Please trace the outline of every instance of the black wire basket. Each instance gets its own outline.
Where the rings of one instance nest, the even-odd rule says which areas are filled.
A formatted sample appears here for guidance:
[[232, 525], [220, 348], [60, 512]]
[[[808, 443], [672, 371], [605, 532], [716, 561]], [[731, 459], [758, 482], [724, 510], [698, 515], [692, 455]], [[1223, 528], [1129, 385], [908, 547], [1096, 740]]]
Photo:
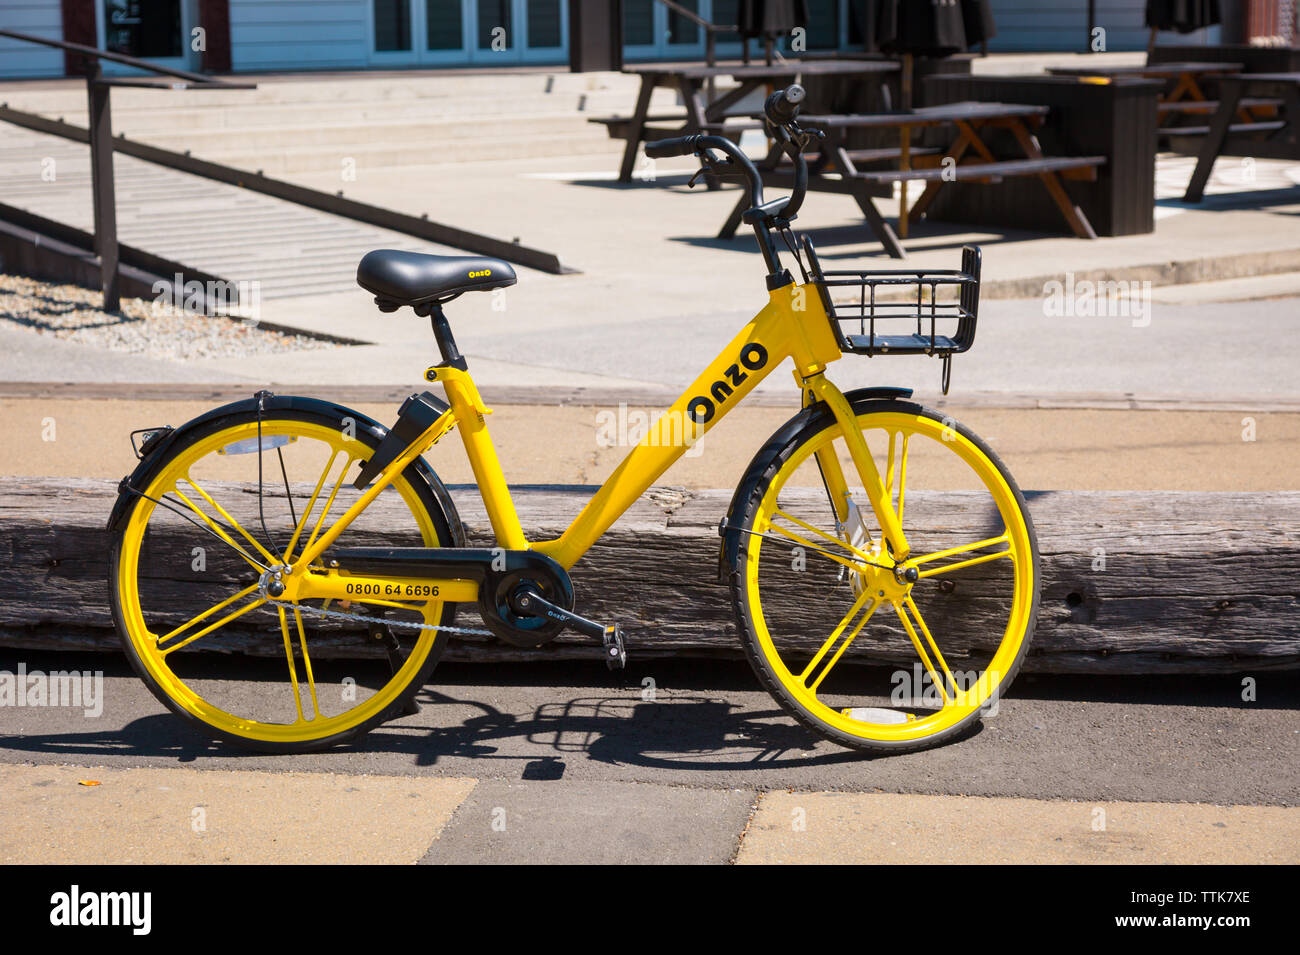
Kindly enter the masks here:
[[816, 284], [842, 352], [863, 355], [927, 355], [944, 358], [946, 386], [950, 356], [967, 351], [974, 342], [978, 314], [981, 254], [977, 246], [963, 246], [961, 270], [843, 270], [823, 271], [809, 237], [802, 238], [809, 271], [808, 280]]

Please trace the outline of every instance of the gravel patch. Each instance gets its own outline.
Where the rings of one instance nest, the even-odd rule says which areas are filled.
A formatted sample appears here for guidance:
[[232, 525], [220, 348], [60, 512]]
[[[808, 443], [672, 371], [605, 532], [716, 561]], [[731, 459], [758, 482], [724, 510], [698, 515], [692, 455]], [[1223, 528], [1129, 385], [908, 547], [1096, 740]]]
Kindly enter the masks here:
[[153, 358], [180, 361], [249, 356], [338, 347], [335, 343], [258, 327], [255, 321], [232, 317], [203, 315], [140, 299], [122, 299], [120, 316], [106, 313], [99, 307], [100, 293], [71, 285], [60, 285], [14, 275], [0, 274], [0, 322], [52, 337], [81, 344]]

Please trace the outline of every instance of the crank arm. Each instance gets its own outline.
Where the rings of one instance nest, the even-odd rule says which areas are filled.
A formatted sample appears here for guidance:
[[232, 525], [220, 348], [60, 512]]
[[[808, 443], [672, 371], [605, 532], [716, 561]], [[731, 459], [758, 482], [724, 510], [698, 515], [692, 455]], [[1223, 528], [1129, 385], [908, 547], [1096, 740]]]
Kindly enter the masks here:
[[551, 602], [529, 587], [523, 587], [511, 597], [512, 608], [518, 613], [536, 617], [543, 616], [562, 622], [573, 629], [588, 636], [601, 638], [607, 666], [611, 669], [622, 669], [626, 662], [626, 653], [620, 629], [617, 624], [607, 627]]

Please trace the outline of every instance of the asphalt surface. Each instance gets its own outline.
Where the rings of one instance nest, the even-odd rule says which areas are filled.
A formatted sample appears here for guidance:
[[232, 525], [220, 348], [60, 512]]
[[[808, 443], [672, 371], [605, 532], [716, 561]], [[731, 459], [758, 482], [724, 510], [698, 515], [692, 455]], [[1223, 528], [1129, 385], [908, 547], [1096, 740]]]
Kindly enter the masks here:
[[[383, 726], [352, 747], [293, 757], [259, 755], [206, 741], [159, 704], [118, 655], [46, 654], [8, 650], [0, 654], [0, 669], [89, 669], [104, 671], [103, 715], [88, 719], [80, 709], [6, 708], [0, 739], [0, 762], [59, 763], [113, 767], [136, 766], [465, 777], [535, 785], [636, 783], [718, 790], [840, 790], [1042, 798], [1300, 806], [1300, 688], [1292, 673], [1256, 673], [1256, 702], [1242, 701], [1242, 676], [1097, 678], [1022, 675], [996, 715], [966, 739], [922, 753], [872, 758], [817, 740], [786, 718], [756, 683], [746, 664], [714, 661], [636, 662], [635, 647], [624, 675], [610, 675], [598, 661], [517, 665], [450, 664], [440, 667], [421, 696], [422, 712]], [[247, 681], [265, 664], [234, 660], [228, 678]]]

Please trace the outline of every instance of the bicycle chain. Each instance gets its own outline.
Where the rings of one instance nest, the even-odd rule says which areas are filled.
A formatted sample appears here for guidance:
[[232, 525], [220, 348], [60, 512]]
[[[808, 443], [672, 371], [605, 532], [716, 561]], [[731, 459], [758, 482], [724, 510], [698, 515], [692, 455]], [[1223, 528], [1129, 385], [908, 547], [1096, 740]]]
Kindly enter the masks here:
[[469, 628], [447, 625], [434, 625], [401, 621], [348, 613], [298, 604], [266, 603], [260, 608], [268, 612], [277, 612], [271, 608], [289, 606], [308, 615], [362, 623], [368, 625], [379, 623], [390, 627], [423, 630], [440, 630], [458, 634], [493, 636], [492, 630]]

